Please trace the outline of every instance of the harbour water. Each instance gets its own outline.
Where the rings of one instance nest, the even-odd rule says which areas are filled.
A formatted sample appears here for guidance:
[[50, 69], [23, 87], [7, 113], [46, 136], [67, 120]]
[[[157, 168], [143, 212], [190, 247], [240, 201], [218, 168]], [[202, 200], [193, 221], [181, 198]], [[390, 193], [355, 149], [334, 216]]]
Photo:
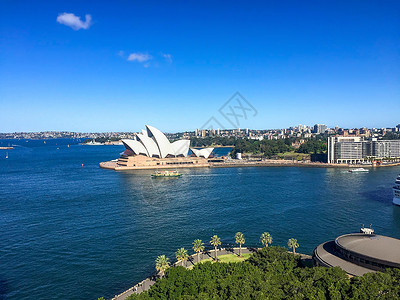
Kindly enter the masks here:
[[135, 171], [117, 172], [98, 168], [98, 163], [116, 158], [124, 146], [82, 146], [70, 140], [25, 141], [2, 140], [0, 146], [18, 145], [11, 151], [0, 150], [0, 299], [96, 299], [101, 296], [110, 297], [128, 288], [153, 272], [155, 258], [162, 253], [172, 258], [178, 246], [190, 249], [192, 241], [197, 238], [208, 241], [213, 231], [226, 243], [233, 243], [236, 231], [243, 231], [247, 244], [256, 246], [261, 232], [269, 231], [273, 237], [273, 244], [285, 246], [289, 238], [296, 237], [300, 245], [298, 252], [310, 254], [317, 244], [342, 234], [357, 231], [363, 225], [372, 224], [377, 233], [400, 238], [400, 208], [392, 205], [392, 187], [400, 167], [378, 168], [365, 173], [350, 173], [343, 169], [280, 167], [195, 169], [184, 169], [182, 178], [154, 179], [150, 177], [151, 171]]

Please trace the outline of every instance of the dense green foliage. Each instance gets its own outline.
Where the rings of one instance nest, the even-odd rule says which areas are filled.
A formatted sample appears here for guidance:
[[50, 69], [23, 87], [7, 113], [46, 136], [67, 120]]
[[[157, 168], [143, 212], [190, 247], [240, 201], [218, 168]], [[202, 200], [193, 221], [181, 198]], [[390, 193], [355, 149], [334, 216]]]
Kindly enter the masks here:
[[293, 151], [297, 153], [311, 154], [318, 153], [318, 154], [327, 152], [327, 144], [326, 140], [318, 138], [319, 139], [311, 139], [307, 140], [296, 150], [292, 147], [292, 143], [295, 139], [288, 139], [268, 140], [261, 140], [241, 139], [236, 141], [231, 153], [232, 157], [236, 157], [236, 153], [248, 153], [261, 155], [268, 158], [271, 158], [282, 153], [291, 152]]
[[389, 140], [400, 139], [400, 132], [387, 132], [383, 137], [384, 140]]
[[219, 137], [191, 138], [191, 147], [203, 147], [219, 145], [226, 146], [233, 146], [231, 153], [231, 157], [236, 157], [236, 153], [249, 153], [255, 155], [263, 156], [268, 158], [272, 158], [280, 154], [288, 152], [293, 152], [307, 154], [319, 154], [327, 152], [327, 135], [319, 135], [315, 137], [307, 140], [296, 150], [291, 144], [300, 138], [290, 138], [269, 140], [265, 139], [261, 141], [247, 138], [223, 137]]
[[327, 144], [326, 140], [321, 140], [311, 139], [300, 145], [300, 146], [297, 150], [298, 153], [304, 153], [308, 154], [317, 153], [317, 154], [321, 153], [325, 153], [327, 150]]
[[133, 295], [127, 298], [131, 300], [138, 299], [400, 299], [400, 269], [389, 270], [384, 273], [370, 273], [360, 277], [348, 278], [344, 271], [338, 268], [327, 268], [319, 267], [307, 268], [301, 266], [300, 257], [287, 252], [287, 249], [278, 247], [268, 247], [256, 252], [246, 261], [238, 263], [210, 263], [198, 264], [191, 270], [180, 267], [171, 268], [166, 271], [166, 276], [155, 283], [149, 291]]
[[277, 154], [286, 152], [293, 151], [293, 147], [291, 145], [291, 139], [267, 140], [258, 141], [260, 140], [242, 139], [236, 141], [235, 145], [231, 152], [233, 158], [236, 156], [236, 153], [249, 153], [262, 155], [266, 157], [270, 158]]

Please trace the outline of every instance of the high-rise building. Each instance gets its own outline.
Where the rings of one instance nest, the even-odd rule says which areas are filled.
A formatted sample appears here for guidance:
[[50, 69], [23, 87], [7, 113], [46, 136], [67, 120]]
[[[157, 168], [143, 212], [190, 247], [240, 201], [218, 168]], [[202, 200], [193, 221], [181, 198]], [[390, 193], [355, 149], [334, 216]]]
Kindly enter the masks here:
[[325, 133], [326, 129], [327, 131], [327, 126], [323, 124], [315, 124], [313, 129], [313, 133], [314, 133], [318, 134]]
[[370, 157], [377, 159], [384, 159], [388, 158], [395, 159], [400, 161], [400, 140], [378, 140], [375, 138], [369, 140], [365, 140], [361, 137], [328, 137], [328, 163], [345, 163], [356, 164], [364, 162]]

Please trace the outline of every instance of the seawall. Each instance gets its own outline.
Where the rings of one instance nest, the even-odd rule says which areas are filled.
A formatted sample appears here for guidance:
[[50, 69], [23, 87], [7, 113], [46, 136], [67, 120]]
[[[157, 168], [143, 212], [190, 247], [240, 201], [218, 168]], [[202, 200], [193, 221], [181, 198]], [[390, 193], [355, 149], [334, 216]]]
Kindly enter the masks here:
[[373, 168], [386, 167], [399, 166], [400, 163], [383, 164], [378, 166], [368, 165], [337, 164], [316, 162], [291, 161], [279, 160], [263, 160], [259, 161], [239, 160], [229, 160], [222, 162], [210, 162], [205, 164], [191, 165], [163, 165], [157, 166], [135, 167], [131, 167], [119, 166], [116, 161], [112, 161], [102, 162], [98, 165], [102, 168], [106, 169], [110, 169], [118, 171], [129, 170], [162, 169], [193, 168], [213, 168], [246, 167], [304, 167], [327, 168], [357, 168], [361, 167], [366, 168]]

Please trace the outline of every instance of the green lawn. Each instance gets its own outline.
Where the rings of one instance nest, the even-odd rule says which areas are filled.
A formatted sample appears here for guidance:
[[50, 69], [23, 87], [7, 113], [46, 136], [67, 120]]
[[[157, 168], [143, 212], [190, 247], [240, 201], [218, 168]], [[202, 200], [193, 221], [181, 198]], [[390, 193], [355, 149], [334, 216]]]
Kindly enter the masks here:
[[[247, 259], [251, 256], [251, 253], [246, 253], [248, 254], [242, 254], [242, 257], [240, 257], [235, 254], [230, 254], [218, 256], [220, 262], [224, 263], [239, 262], [243, 261]], [[214, 261], [210, 258], [200, 261], [200, 263], [203, 263], [209, 261]]]
[[277, 154], [277, 156], [289, 157], [293, 157], [297, 158], [298, 157], [305, 158], [309, 158], [310, 154], [298, 153], [297, 153], [293, 151], [289, 152], [281, 153]]

